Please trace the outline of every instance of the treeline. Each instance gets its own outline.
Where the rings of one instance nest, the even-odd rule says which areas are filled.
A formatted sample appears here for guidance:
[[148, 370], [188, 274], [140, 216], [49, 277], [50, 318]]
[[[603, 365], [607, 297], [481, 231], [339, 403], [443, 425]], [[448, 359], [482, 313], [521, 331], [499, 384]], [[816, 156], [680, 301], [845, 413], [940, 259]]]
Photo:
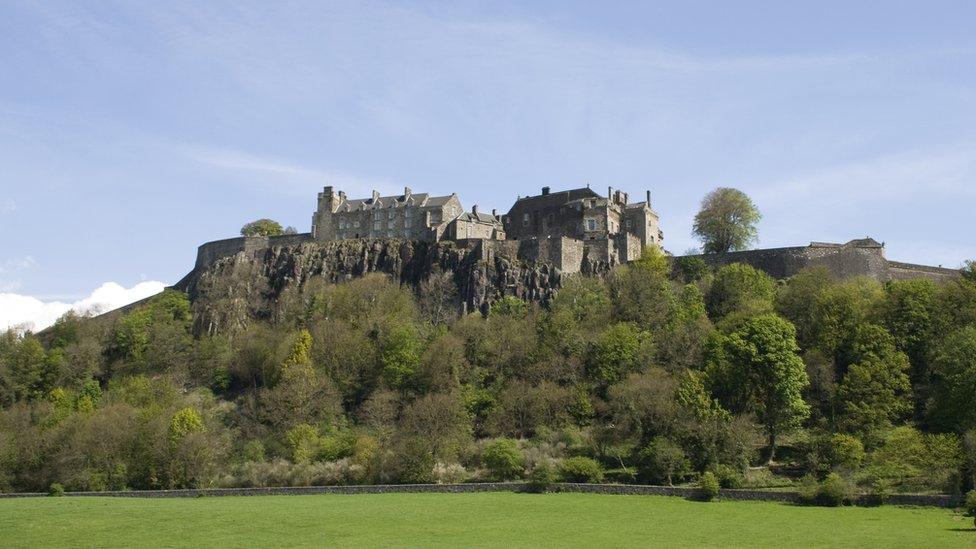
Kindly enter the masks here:
[[[826, 477], [860, 491], [960, 492], [972, 488], [976, 463], [976, 270], [969, 268], [959, 280], [941, 284], [921, 279], [883, 284], [867, 279], [834, 280], [825, 270], [809, 270], [781, 283], [745, 265], [735, 264], [713, 271], [696, 259], [673, 261], [651, 248], [635, 263], [619, 267], [607, 278], [569, 277], [547, 309], [509, 297], [493, 304], [489, 315], [456, 316], [454, 285], [437, 273], [416, 292], [375, 275], [338, 285], [314, 284], [286, 289], [271, 317], [194, 339], [192, 307], [183, 294], [169, 291], [113, 321], [65, 316], [42, 338], [8, 332], [0, 338], [0, 487], [4, 491], [85, 490], [406, 482], [456, 482], [515, 479], [632, 482], [661, 484], [694, 482], [708, 470], [726, 487], [808, 485]], [[247, 306], [230, 298], [207, 304], [213, 313]]]

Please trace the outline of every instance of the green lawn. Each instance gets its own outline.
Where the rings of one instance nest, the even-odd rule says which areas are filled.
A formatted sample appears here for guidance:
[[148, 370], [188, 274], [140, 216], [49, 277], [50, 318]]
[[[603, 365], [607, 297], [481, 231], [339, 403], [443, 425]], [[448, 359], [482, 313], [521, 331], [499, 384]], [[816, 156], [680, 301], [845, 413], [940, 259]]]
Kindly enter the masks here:
[[972, 519], [947, 510], [927, 508], [810, 508], [763, 502], [729, 502], [701, 503], [666, 497], [571, 494], [545, 494], [482, 493], [478, 494], [410, 494], [214, 497], [191, 499], [84, 498], [43, 498], [0, 500], [0, 545], [7, 547], [66, 546], [333, 546], [579, 546], [852, 547], [975, 547], [976, 537]]

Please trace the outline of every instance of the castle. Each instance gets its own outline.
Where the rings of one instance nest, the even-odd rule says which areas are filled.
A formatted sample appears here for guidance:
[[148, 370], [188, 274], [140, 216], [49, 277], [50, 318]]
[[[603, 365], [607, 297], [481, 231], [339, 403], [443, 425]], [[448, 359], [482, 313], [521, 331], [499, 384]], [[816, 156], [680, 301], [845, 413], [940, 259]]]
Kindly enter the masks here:
[[[498, 295], [516, 293], [532, 299], [551, 294], [563, 273], [604, 274], [617, 265], [635, 260], [646, 246], [663, 244], [663, 235], [648, 192], [644, 201], [631, 203], [627, 193], [609, 188], [604, 196], [587, 187], [555, 192], [544, 186], [539, 195], [519, 197], [506, 214], [480, 212], [476, 205], [466, 212], [457, 194], [435, 197], [406, 188], [400, 196], [382, 196], [375, 190], [369, 198], [352, 199], [329, 185], [319, 195], [310, 233], [234, 238], [205, 243], [199, 247], [195, 268], [175, 287], [189, 289], [200, 275], [225, 258], [271, 258], [281, 250], [302, 248], [311, 243], [324, 250], [321, 268], [330, 261], [337, 276], [358, 276], [378, 269], [408, 279], [400, 270], [418, 260], [417, 254], [427, 254], [428, 263], [440, 261], [451, 255], [454, 269], [466, 258], [472, 262], [467, 291], [469, 310], [474, 310], [489, 298], [488, 286]], [[882, 281], [920, 277], [944, 281], [959, 277], [960, 270], [896, 262], [886, 259], [883, 244], [867, 238], [838, 244], [812, 242], [809, 246], [753, 250], [698, 256], [713, 268], [735, 262], [749, 264], [777, 278], [788, 278], [808, 267], [823, 267], [839, 278], [866, 276]], [[414, 270], [430, 267], [413, 265]]]
[[[661, 245], [663, 238], [658, 216], [651, 207], [649, 190], [643, 202], [630, 203], [627, 193], [609, 188], [605, 197], [587, 187], [552, 193], [549, 187], [543, 187], [540, 195], [518, 198], [507, 214], [501, 216], [494, 210], [489, 214], [480, 212], [475, 205], [470, 212], [465, 212], [457, 194], [435, 197], [406, 188], [400, 196], [382, 196], [375, 190], [369, 198], [349, 199], [345, 193], [328, 186], [318, 196], [318, 207], [312, 218], [312, 238], [319, 242], [364, 238], [381, 238], [431, 242], [450, 241], [488, 241], [487, 247], [499, 247], [490, 243], [505, 241], [536, 241], [535, 249], [541, 247], [547, 250], [547, 258], [569, 272], [581, 271], [583, 261], [606, 265], [629, 262], [637, 258], [646, 245]], [[541, 258], [518, 254], [529, 260]]]

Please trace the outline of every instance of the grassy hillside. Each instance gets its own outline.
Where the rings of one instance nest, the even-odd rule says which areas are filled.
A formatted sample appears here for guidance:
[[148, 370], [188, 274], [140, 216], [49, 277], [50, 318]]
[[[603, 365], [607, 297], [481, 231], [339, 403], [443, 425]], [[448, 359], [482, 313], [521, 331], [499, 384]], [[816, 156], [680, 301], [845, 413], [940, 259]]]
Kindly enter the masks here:
[[0, 529], [6, 547], [67, 546], [357, 546], [630, 546], [637, 545], [749, 547], [973, 547], [976, 535], [970, 519], [946, 510], [889, 507], [875, 508], [811, 508], [759, 502], [700, 503], [664, 497], [569, 494], [409, 494], [237, 497], [184, 499], [43, 498], [0, 501]]

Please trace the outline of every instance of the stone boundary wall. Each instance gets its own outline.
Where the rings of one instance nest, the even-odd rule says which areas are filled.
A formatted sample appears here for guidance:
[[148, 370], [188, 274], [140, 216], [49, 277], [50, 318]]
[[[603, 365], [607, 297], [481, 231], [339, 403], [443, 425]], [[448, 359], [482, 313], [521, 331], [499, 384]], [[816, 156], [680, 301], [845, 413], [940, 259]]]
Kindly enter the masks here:
[[866, 276], [882, 282], [919, 278], [927, 278], [937, 282], [952, 280], [960, 276], [959, 270], [889, 261], [885, 258], [883, 247], [846, 244], [812, 243], [808, 246], [762, 249], [714, 254], [709, 254], [681, 257], [699, 257], [712, 267], [718, 267], [733, 263], [743, 263], [765, 272], [776, 279], [786, 279], [809, 267], [824, 267], [835, 276], [842, 279], [858, 276]]
[[240, 252], [253, 252], [263, 250], [275, 246], [293, 246], [312, 241], [311, 233], [300, 233], [302, 234], [272, 236], [268, 237], [239, 237], [208, 242], [198, 247], [195, 269], [205, 269], [220, 259], [234, 255]]
[[936, 281], [948, 281], [956, 279], [961, 276], [959, 269], [954, 269], [921, 265], [891, 261], [888, 261], [889, 276], [891, 280], [901, 280], [924, 277], [932, 279]]
[[[359, 485], [349, 486], [228, 488], [130, 491], [80, 492], [66, 492], [65, 497], [125, 497], [148, 498], [205, 497], [275, 495], [359, 494], [410, 493], [440, 493], [527, 492], [531, 490], [527, 483], [501, 482], [496, 483], [446, 484]], [[636, 485], [565, 483], [556, 483], [550, 487], [551, 492], [623, 495], [650, 495], [680, 497], [695, 499], [701, 494], [698, 488]], [[961, 507], [964, 497], [949, 495], [893, 494], [888, 497], [885, 503], [891, 505], [921, 506], [949, 508]], [[793, 492], [778, 492], [743, 489], [721, 489], [719, 495], [721, 499], [740, 501], [763, 501], [787, 503], [797, 503], [799, 494]], [[30, 497], [48, 497], [46, 493], [0, 493], [0, 499], [8, 499]], [[874, 496], [863, 495], [855, 499], [856, 505], [876, 505], [881, 502]]]

